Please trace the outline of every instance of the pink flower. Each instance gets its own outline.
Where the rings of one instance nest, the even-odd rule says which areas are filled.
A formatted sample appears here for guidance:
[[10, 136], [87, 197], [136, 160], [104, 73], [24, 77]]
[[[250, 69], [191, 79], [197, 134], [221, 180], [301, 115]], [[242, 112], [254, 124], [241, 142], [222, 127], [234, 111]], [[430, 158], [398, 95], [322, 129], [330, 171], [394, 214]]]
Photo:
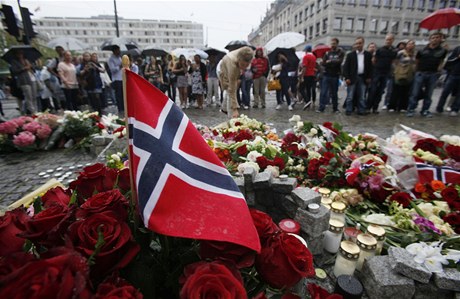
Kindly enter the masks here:
[[379, 190], [383, 181], [383, 177], [382, 176], [377, 174], [377, 175], [370, 176], [368, 180], [369, 188], [372, 190]]
[[36, 134], [39, 139], [44, 139], [48, 138], [52, 131], [50, 127], [46, 124], [42, 124], [40, 128], [37, 130]]
[[13, 121], [19, 126], [17, 127], [21, 127], [26, 123], [28, 123], [33, 121], [33, 118], [26, 116], [23, 116], [16, 118], [11, 121]]
[[41, 127], [40, 123], [36, 122], [37, 121], [33, 121], [28, 123], [27, 123], [22, 126], [24, 127], [22, 127], [24, 131], [28, 131], [32, 133], [32, 134], [36, 134], [37, 132]]
[[24, 131], [14, 136], [14, 138], [13, 142], [16, 146], [21, 147], [26, 147], [31, 145], [34, 144], [36, 137], [31, 133], [27, 131]]
[[15, 121], [6, 121], [8, 122], [1, 123], [0, 126], [0, 134], [15, 134], [18, 128], [18, 126]]

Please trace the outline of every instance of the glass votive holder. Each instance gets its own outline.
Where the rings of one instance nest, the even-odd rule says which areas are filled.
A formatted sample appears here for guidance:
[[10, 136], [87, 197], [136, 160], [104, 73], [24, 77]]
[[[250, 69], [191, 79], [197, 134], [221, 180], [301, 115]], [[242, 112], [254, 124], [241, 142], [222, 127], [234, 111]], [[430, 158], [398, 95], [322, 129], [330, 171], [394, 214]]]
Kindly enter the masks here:
[[349, 275], [353, 275], [358, 261], [360, 252], [360, 248], [354, 242], [348, 241], [342, 241], [340, 245], [339, 252], [336, 259], [333, 271], [334, 275], [337, 277], [344, 274]]
[[367, 258], [375, 256], [377, 241], [372, 235], [365, 233], [366, 234], [361, 234], [357, 236], [357, 240], [356, 242], [360, 249], [361, 250], [359, 258], [357, 264], [356, 269], [360, 271], [361, 271], [364, 261]]
[[370, 224], [367, 229], [367, 233], [368, 233], [374, 237], [377, 241], [376, 251], [376, 255], [380, 255], [383, 247], [383, 244], [385, 240], [386, 236], [386, 232], [384, 228], [378, 225], [372, 224]]

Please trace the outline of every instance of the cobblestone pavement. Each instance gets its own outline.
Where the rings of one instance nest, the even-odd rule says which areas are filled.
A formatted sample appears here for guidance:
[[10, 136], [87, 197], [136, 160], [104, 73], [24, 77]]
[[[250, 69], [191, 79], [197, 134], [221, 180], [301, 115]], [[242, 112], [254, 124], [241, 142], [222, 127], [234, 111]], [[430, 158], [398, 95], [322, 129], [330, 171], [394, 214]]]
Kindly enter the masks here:
[[[343, 113], [339, 114], [333, 114], [330, 107], [323, 113], [315, 113], [315, 106], [303, 112], [301, 104], [295, 106], [294, 111], [288, 111], [287, 105], [283, 105], [281, 110], [275, 110], [276, 102], [273, 91], [267, 98], [267, 109], [258, 109], [240, 110], [245, 114], [252, 118], [268, 123], [279, 132], [291, 128], [287, 120], [295, 114], [300, 115], [304, 121], [310, 121], [314, 123], [321, 123], [325, 121], [337, 122], [343, 125], [344, 129], [354, 134], [366, 132], [373, 133], [385, 138], [390, 136], [393, 132], [394, 125], [401, 124], [430, 133], [438, 137], [443, 134], [459, 134], [459, 117], [449, 117], [446, 112], [443, 116], [435, 114], [433, 118], [424, 118], [419, 115], [409, 119], [403, 114], [381, 111], [379, 115], [356, 116], [358, 115], [347, 116]], [[39, 186], [52, 177], [61, 178], [64, 184], [70, 179], [76, 177], [78, 171], [88, 163], [96, 162], [96, 156], [80, 151], [72, 151], [58, 149], [47, 152], [17, 153], [5, 155], [0, 155], [0, 206], [6, 206]], [[184, 111], [194, 123], [212, 126], [226, 121], [226, 116], [220, 112], [218, 107], [209, 107], [203, 110], [189, 109]], [[16, 109], [16, 103], [12, 101], [7, 101], [3, 104], [7, 120], [20, 115]], [[342, 103], [345, 96], [345, 90], [340, 89], [339, 95]], [[440, 89], [436, 89], [433, 99], [439, 99]], [[434, 111], [435, 103], [433, 103], [431, 107]]]

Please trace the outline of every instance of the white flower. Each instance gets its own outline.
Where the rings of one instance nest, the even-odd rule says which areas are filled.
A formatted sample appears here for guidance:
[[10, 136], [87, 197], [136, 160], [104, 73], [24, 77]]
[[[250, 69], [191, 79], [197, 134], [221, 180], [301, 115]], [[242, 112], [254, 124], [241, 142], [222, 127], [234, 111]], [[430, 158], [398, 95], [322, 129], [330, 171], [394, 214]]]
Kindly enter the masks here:
[[110, 157], [114, 160], [118, 162], [121, 161], [120, 155], [119, 157], [117, 154], [112, 154]]
[[300, 115], [293, 115], [289, 120], [290, 123], [296, 123], [300, 121], [301, 121], [301, 119]]
[[358, 149], [362, 149], [361, 150], [365, 148], [365, 144], [363, 143], [359, 143], [358, 147], [360, 148]]
[[248, 161], [252, 162], [256, 162], [256, 159], [261, 156], [262, 156], [262, 154], [256, 151], [252, 151], [248, 153], [247, 157]]
[[453, 145], [460, 146], [460, 136], [450, 135], [444, 135], [440, 137], [440, 140], [446, 143]]
[[274, 178], [280, 177], [279, 176], [279, 170], [278, 166], [274, 166], [270, 165], [263, 171], [266, 172], [271, 173]]
[[439, 244], [439, 242], [434, 242], [429, 244], [422, 242], [418, 243], [414, 243], [407, 246], [406, 249], [410, 254], [414, 255], [414, 261], [425, 266], [429, 271], [438, 273], [443, 271], [442, 264], [449, 264], [445, 256], [443, 256], [441, 252], [442, 248]]
[[304, 124], [302, 121], [298, 121], [296, 124], [297, 129], [298, 128], [302, 128]]
[[315, 128], [311, 128], [310, 133], [312, 135], [316, 135], [318, 132], [319, 131]]
[[379, 214], [371, 214], [364, 217], [362, 218], [367, 222], [368, 222], [381, 225], [394, 226], [395, 224], [392, 219], [392, 217], [382, 213], [377, 213]]
[[239, 166], [238, 164], [238, 172], [241, 174], [243, 174], [247, 168], [253, 168], [258, 173], [260, 169], [259, 165], [257, 163], [253, 162], [247, 162], [243, 163], [242, 162]]

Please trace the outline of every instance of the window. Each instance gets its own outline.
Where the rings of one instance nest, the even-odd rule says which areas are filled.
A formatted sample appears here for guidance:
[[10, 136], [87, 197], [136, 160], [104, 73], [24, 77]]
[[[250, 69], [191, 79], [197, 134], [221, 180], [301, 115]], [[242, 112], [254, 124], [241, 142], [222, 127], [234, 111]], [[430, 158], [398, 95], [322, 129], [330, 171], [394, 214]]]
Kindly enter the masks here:
[[411, 22], [406, 22], [408, 21], [404, 22], [403, 29], [403, 35], [409, 35], [411, 30]]
[[306, 21], [307, 19], [309, 14], [308, 13], [309, 9], [308, 5], [305, 9], [305, 14], [304, 15]]
[[322, 7], [322, 3], [321, 0], [318, 0], [317, 3], [317, 12], [319, 12], [320, 11]]
[[369, 25], [369, 31], [375, 33], [377, 31], [378, 21], [379, 20], [373, 19], [372, 19]]
[[415, 0], [407, 0], [407, 8], [410, 9], [414, 9], [415, 7]]
[[356, 30], [359, 32], [364, 32], [365, 28], [365, 19], [363, 18], [361, 18], [357, 20], [356, 25]]
[[316, 25], [316, 36], [319, 36], [320, 32], [320, 22], [317, 22]]
[[440, 0], [439, 3], [439, 7], [440, 9], [445, 8], [446, 8], [447, 4], [447, 0]]
[[306, 36], [307, 40], [310, 39], [307, 34], [308, 32], [306, 28], [304, 30], [304, 35]]
[[313, 16], [314, 14], [314, 4], [311, 4], [310, 7], [310, 16]]
[[298, 16], [296, 14], [294, 17], [294, 26], [297, 26], [297, 20]]
[[386, 34], [388, 31], [388, 21], [384, 20], [382, 22], [381, 20], [380, 27], [380, 33]]
[[340, 17], [336, 17], [334, 20], [333, 26], [333, 30], [337, 31], [341, 31], [342, 27], [342, 18]]
[[397, 34], [398, 32], [399, 27], [399, 23], [398, 21], [394, 21], [393, 23], [392, 21], [392, 26], [391, 31], [392, 33]]
[[303, 20], [302, 18], [303, 16], [302, 17], [303, 12], [301, 12], [303, 11], [299, 12], [299, 24], [301, 24]]
[[322, 32], [325, 33], [327, 32], [328, 23], [328, 19], [326, 18], [327, 19], [323, 19], [322, 24]]
[[425, 0], [418, 0], [418, 10], [423, 11], [425, 7]]
[[359, 1], [360, 5], [360, 6], [367, 7], [367, 0], [361, 0]]
[[430, 12], [433, 12], [435, 8], [435, 4], [436, 0], [428, 0], [428, 6], [427, 10]]
[[348, 0], [348, 4], [352, 6], [356, 6], [356, 0]]
[[397, 9], [403, 8], [402, 7], [402, 0], [395, 0], [395, 5], [393, 6]]
[[373, 0], [373, 6], [376, 7], [380, 7], [380, 0]]
[[420, 34], [419, 22], [415, 22], [414, 25], [414, 32], [413, 34], [417, 36]]
[[309, 32], [310, 40], [313, 36], [313, 26], [310, 26], [309, 28]]
[[353, 27], [354, 19], [352, 18], [347, 18], [345, 22], [345, 30], [348, 31], [352, 32], [353, 31]]
[[391, 0], [383, 0], [383, 6], [389, 8], [387, 7], [391, 7]]
[[449, 7], [455, 7], [453, 8], [457, 7], [457, 0], [450, 0], [449, 5]]
[[345, 3], [344, 0], [336, 0], [336, 4], [341, 5], [343, 5]]

